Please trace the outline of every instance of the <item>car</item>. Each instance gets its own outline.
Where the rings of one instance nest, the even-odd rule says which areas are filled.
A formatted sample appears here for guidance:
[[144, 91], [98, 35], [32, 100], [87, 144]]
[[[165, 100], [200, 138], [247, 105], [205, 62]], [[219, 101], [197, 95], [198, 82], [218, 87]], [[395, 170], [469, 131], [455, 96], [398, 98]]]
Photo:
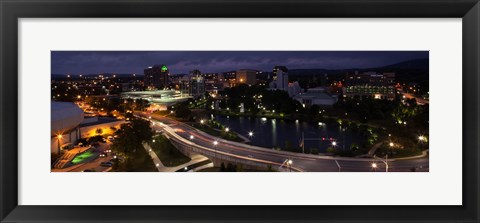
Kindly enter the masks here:
[[105, 152], [107, 153], [111, 153], [113, 151], [110, 149], [106, 149]]
[[101, 161], [100, 166], [107, 167], [112, 167], [113, 165], [113, 163], [111, 162], [102, 162]]
[[108, 155], [106, 153], [102, 153], [101, 152], [100, 157], [106, 157]]

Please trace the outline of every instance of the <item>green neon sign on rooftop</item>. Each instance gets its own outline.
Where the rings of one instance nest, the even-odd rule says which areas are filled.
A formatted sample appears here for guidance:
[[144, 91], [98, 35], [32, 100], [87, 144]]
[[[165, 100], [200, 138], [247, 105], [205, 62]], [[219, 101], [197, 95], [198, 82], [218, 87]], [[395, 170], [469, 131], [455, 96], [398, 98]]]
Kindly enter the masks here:
[[169, 69], [165, 66], [167, 65], [163, 65], [161, 69], [162, 72], [165, 72]]

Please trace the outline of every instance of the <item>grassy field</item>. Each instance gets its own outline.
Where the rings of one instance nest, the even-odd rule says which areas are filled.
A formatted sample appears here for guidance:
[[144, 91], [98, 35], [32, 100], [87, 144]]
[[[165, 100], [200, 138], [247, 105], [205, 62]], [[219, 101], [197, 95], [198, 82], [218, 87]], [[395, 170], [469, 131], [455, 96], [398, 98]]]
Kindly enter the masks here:
[[145, 150], [143, 147], [137, 149], [137, 153], [128, 157], [125, 157], [126, 160], [124, 160], [121, 162], [114, 162], [113, 171], [118, 172], [156, 172], [158, 171], [153, 162], [150, 156]]
[[227, 133], [221, 132], [212, 128], [207, 125], [204, 124], [204, 125], [197, 123], [191, 123], [190, 125], [193, 127], [198, 129], [210, 135], [219, 137], [223, 139], [229, 140], [231, 141], [242, 142], [245, 141], [236, 135], [238, 134], [231, 132]]
[[154, 137], [155, 142], [151, 142], [150, 145], [163, 164], [168, 167], [172, 167], [180, 165], [188, 162], [192, 159], [184, 155], [173, 146], [168, 139], [161, 135]]

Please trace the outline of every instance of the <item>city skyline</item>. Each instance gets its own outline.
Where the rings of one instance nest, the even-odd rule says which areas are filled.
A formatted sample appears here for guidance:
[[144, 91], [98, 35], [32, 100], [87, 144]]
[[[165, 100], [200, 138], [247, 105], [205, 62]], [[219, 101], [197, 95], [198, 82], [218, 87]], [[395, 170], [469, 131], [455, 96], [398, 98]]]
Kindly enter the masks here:
[[52, 74], [85, 74], [108, 73], [128, 74], [133, 73], [142, 74], [145, 68], [158, 64], [167, 64], [172, 74], [187, 73], [192, 70], [199, 69], [204, 73], [213, 73], [241, 69], [253, 69], [263, 71], [269, 71], [273, 66], [284, 65], [292, 69], [363, 69], [380, 67], [415, 59], [428, 59], [429, 51], [51, 51], [52, 60], [51, 69]]
[[[65, 66], [70, 70], [100, 69], [95, 75], [80, 75], [72, 73], [68, 76], [51, 75], [51, 172], [293, 172], [429, 172], [429, 64], [428, 51], [401, 52], [317, 51], [214, 52], [184, 51], [156, 52], [52, 52], [52, 71]], [[139, 67], [138, 75], [126, 74], [119, 70]], [[171, 75], [182, 71], [189, 75]]]

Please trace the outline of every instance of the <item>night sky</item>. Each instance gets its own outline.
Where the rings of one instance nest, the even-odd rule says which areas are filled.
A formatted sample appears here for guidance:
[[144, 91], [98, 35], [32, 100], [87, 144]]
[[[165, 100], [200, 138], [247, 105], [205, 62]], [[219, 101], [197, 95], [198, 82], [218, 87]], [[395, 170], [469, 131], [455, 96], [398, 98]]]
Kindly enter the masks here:
[[144, 68], [157, 64], [166, 64], [172, 74], [187, 73], [191, 70], [198, 69], [203, 73], [216, 72], [222, 72], [241, 69], [252, 69], [264, 71], [271, 71], [274, 65], [283, 65], [290, 69], [305, 69], [312, 68], [335, 69], [360, 68], [373, 68], [392, 64], [414, 59], [428, 58], [428, 51], [52, 51], [52, 74], [89, 74], [108, 73], [129, 74], [133, 73], [142, 74]]

